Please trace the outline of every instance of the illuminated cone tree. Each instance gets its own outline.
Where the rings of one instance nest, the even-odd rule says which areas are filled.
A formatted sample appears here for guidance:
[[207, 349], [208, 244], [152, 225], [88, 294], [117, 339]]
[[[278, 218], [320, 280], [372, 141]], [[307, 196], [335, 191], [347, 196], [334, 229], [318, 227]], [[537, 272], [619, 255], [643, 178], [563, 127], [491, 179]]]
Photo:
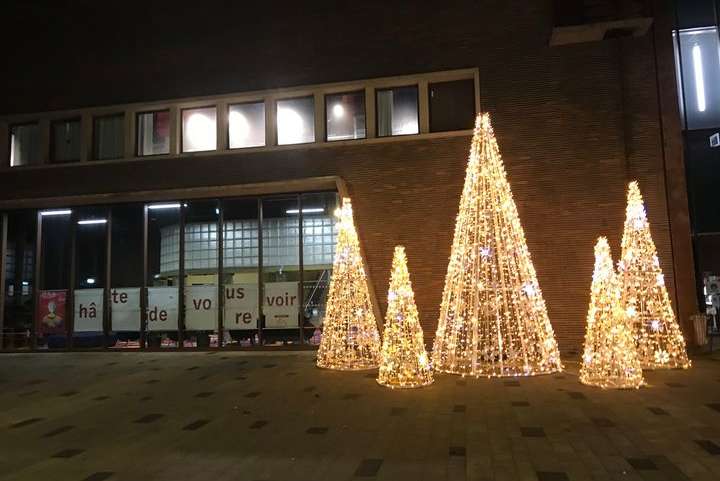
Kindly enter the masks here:
[[562, 367], [558, 348], [538, 283], [496, 140], [487, 114], [480, 114], [476, 121], [455, 230], [432, 357], [434, 370], [464, 375], [485, 376], [507, 376], [530, 375], [560, 371]]
[[637, 182], [630, 182], [628, 190], [628, 198], [622, 243], [622, 253], [618, 268], [622, 290], [622, 305], [632, 325], [640, 361], [643, 368], [690, 368], [684, 339], [672, 308], [654, 243], [652, 239], [642, 196]]
[[638, 388], [643, 384], [642, 369], [637, 355], [633, 333], [620, 303], [620, 286], [615, 273], [608, 243], [606, 237], [599, 237], [595, 247], [595, 262], [587, 320], [585, 343], [579, 378], [582, 383], [607, 388]]
[[323, 332], [317, 358], [317, 366], [324, 368], [343, 370], [356, 370], [376, 368], [379, 362], [380, 339], [371, 301], [357, 234], [354, 224], [350, 199], [345, 197], [341, 207], [336, 213], [339, 227], [333, 269], [326, 306], [326, 314], [323, 327]]
[[393, 388], [397, 387], [408, 388], [424, 386], [433, 383], [433, 378], [429, 360], [425, 347], [411, 283], [407, 266], [407, 260], [404, 247], [396, 245], [392, 265], [392, 269], [388, 294], [388, 305], [385, 321], [381, 354], [381, 361], [377, 380], [379, 384]]

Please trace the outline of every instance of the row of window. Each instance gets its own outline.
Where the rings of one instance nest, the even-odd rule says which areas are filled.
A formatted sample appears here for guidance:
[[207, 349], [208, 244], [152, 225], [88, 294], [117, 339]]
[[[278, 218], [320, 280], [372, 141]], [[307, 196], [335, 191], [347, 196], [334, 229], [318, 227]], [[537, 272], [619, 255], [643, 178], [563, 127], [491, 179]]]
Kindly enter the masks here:
[[[473, 79], [431, 83], [428, 87], [429, 123], [431, 132], [471, 129], [475, 113], [475, 88]], [[375, 90], [376, 137], [419, 134], [419, 89], [416, 85]], [[325, 142], [356, 139], [367, 138], [365, 90], [325, 95]], [[276, 115], [276, 137], [271, 142], [281, 146], [316, 142], [315, 121], [315, 96], [278, 99], [274, 104]], [[227, 145], [223, 148], [236, 149], [266, 146], [268, 141], [266, 133], [266, 102], [261, 100], [229, 105], [227, 113]], [[204, 107], [181, 109], [181, 152], [186, 153], [218, 150], [218, 114], [216, 104]], [[135, 152], [136, 157], [170, 154], [171, 111], [166, 109], [136, 113]], [[94, 117], [93, 124], [92, 160], [119, 159], [125, 157], [125, 113]], [[81, 119], [76, 118], [51, 122], [50, 162], [57, 163], [80, 161], [81, 155]], [[40, 141], [40, 126], [36, 123], [10, 125], [10, 166], [37, 164], [41, 162]]]

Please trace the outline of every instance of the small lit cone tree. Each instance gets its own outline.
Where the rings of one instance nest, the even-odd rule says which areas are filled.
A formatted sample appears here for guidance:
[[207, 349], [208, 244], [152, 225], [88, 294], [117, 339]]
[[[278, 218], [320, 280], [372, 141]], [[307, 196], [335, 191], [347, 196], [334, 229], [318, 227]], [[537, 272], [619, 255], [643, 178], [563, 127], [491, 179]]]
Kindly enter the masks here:
[[615, 273], [608, 243], [606, 237], [600, 237], [595, 246], [595, 262], [588, 313], [584, 350], [579, 376], [581, 383], [606, 388], [639, 388], [643, 383], [642, 369], [637, 353], [631, 324], [628, 323], [620, 302], [620, 286]]
[[377, 368], [379, 363], [380, 339], [371, 301], [357, 234], [354, 224], [350, 198], [344, 198], [342, 205], [336, 212], [338, 218], [338, 234], [333, 269], [326, 306], [326, 314], [323, 326], [323, 332], [317, 357], [317, 366], [324, 368], [342, 370], [357, 370]]
[[433, 382], [432, 371], [424, 343], [422, 329], [420, 325], [407, 265], [407, 260], [404, 247], [396, 245], [392, 265], [392, 269], [388, 293], [388, 304], [383, 335], [380, 366], [377, 380], [379, 384], [394, 388], [413, 388], [427, 385]]
[[480, 114], [476, 121], [454, 235], [432, 356], [433, 367], [436, 371], [475, 376], [507, 376], [530, 375], [560, 371], [562, 367], [558, 348], [540, 289], [496, 140], [487, 114]]
[[642, 196], [637, 182], [630, 182], [628, 190], [628, 198], [622, 243], [622, 253], [618, 265], [618, 273], [620, 277], [622, 293], [622, 306], [632, 325], [640, 361], [643, 368], [651, 369], [662, 368], [690, 368], [690, 362], [687, 355], [685, 342], [672, 308], [654, 243], [652, 239]]

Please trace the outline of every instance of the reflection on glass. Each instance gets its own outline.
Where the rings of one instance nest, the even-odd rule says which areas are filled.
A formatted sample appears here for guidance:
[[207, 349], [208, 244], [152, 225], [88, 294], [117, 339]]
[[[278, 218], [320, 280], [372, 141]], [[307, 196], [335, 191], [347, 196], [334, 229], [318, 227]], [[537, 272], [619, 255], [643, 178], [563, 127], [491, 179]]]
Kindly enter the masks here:
[[51, 158], [52, 162], [60, 163], [80, 160], [80, 145], [81, 141], [80, 124], [80, 119], [53, 122], [51, 127], [52, 133], [52, 145]]
[[143, 244], [144, 206], [140, 204], [112, 206], [111, 238], [112, 242], [111, 275], [111, 288], [108, 301], [111, 309], [111, 330], [113, 334], [114, 348], [140, 348], [141, 312], [142, 305], [141, 299], [143, 280]]
[[34, 286], [35, 236], [35, 230], [36, 218], [33, 211], [22, 211], [8, 213], [7, 240], [7, 249], [5, 253], [5, 285], [3, 286], [4, 304], [3, 349], [24, 349], [30, 347], [30, 333], [32, 328], [33, 314], [33, 307], [32, 290]]
[[170, 143], [170, 111], [161, 111], [141, 113], [137, 115], [137, 155], [142, 156], [168, 154]]
[[216, 107], [208, 107], [206, 108], [187, 109], [182, 111], [182, 121], [183, 125], [182, 138], [182, 152], [191, 152], [215, 150], [217, 146]]
[[363, 91], [353, 92], [354, 93], [335, 94], [326, 96], [327, 141], [354, 139], [361, 139], [366, 137], [365, 116], [365, 96]]
[[314, 142], [315, 138], [314, 117], [314, 101], [313, 97], [306, 97], [304, 98], [286, 99], [277, 101], [277, 135], [278, 145], [296, 144]]
[[681, 114], [687, 117], [687, 129], [701, 129], [717, 127], [720, 123], [720, 43], [717, 27], [684, 29], [679, 32], [679, 50], [676, 37], [674, 40], [677, 81]]
[[418, 90], [417, 86], [410, 86], [379, 90], [377, 92], [377, 128], [379, 137], [401, 135], [417, 134], [419, 132], [418, 107]]
[[219, 204], [217, 200], [192, 202], [185, 208], [184, 277], [184, 307], [185, 311], [184, 322], [185, 332], [184, 347], [218, 347], [218, 240], [217, 235], [219, 212]]
[[262, 243], [263, 251], [263, 288], [262, 305], [264, 320], [262, 338], [265, 345], [280, 345], [298, 343], [300, 302], [298, 298], [298, 292], [300, 276], [299, 269], [299, 219], [297, 197], [282, 199], [269, 199], [263, 201]]
[[70, 266], [69, 257], [71, 233], [71, 209], [57, 209], [40, 212], [42, 225], [42, 265], [35, 318], [38, 349], [64, 348], [66, 344], [66, 336], [68, 325], [68, 315], [67, 308], [70, 283]]
[[179, 271], [180, 203], [159, 203], [148, 205], [148, 241], [147, 318], [147, 339], [148, 347], [155, 348], [161, 347], [165, 348], [178, 347], [178, 322], [179, 294], [178, 279]]
[[265, 106], [264, 102], [249, 103], [230, 105], [228, 114], [229, 130], [229, 148], [241, 148], [263, 146], [265, 145]]
[[321, 338], [322, 325], [325, 315], [325, 309], [335, 251], [337, 232], [334, 213], [338, 205], [337, 194], [333, 193], [305, 194], [301, 195], [303, 215], [303, 298], [302, 309], [303, 333], [305, 342], [318, 345]]
[[73, 306], [73, 347], [86, 348], [103, 347], [104, 335], [104, 292], [106, 268], [106, 230], [108, 209], [103, 207], [81, 207], [76, 210], [75, 259], [76, 264]]
[[93, 134], [94, 150], [93, 158], [98, 160], [118, 159], [124, 157], [124, 114], [116, 114], [118, 115], [102, 116], [94, 119], [94, 130]]
[[246, 347], [259, 344], [259, 334], [257, 328], [258, 316], [258, 251], [258, 204], [256, 199], [232, 199], [223, 201], [224, 232], [223, 237], [224, 314], [223, 312], [224, 337], [223, 344], [227, 346], [239, 346]]
[[40, 149], [39, 128], [37, 124], [33, 123], [31, 124], [15, 125], [10, 127], [10, 142], [11, 146], [10, 153], [10, 166], [32, 165], [40, 163]]

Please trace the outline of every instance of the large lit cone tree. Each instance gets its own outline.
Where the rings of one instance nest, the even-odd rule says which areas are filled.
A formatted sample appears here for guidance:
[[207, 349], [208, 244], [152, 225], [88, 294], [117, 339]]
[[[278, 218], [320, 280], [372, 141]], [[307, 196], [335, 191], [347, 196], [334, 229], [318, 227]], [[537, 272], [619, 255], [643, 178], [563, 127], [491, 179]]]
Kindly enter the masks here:
[[434, 370], [464, 375], [483, 376], [509, 376], [530, 375], [560, 371], [562, 367], [558, 348], [528, 249], [496, 140], [487, 114], [480, 114], [476, 120], [464, 185], [459, 207], [432, 357]]
[[579, 376], [581, 383], [606, 388], [638, 388], [643, 384], [642, 368], [636, 351], [633, 333], [621, 305], [619, 281], [615, 273], [608, 243], [606, 237], [599, 237], [595, 247], [595, 264], [591, 288], [591, 294], [588, 312], [584, 350]]
[[637, 182], [631, 182], [629, 186], [622, 245], [622, 252], [618, 267], [622, 291], [622, 305], [632, 325], [640, 361], [643, 368], [651, 369], [662, 368], [690, 368], [684, 339], [672, 308], [654, 243], [652, 239], [642, 196]]
[[413, 388], [427, 385], [433, 383], [433, 376], [428, 356], [425, 348], [422, 329], [419, 322], [419, 318], [407, 265], [407, 260], [404, 247], [396, 245], [392, 264], [392, 268], [388, 293], [388, 305], [385, 320], [381, 353], [381, 360], [377, 383], [393, 388]]
[[379, 363], [380, 339], [371, 301], [357, 234], [354, 224], [350, 198], [344, 198], [342, 205], [336, 212], [338, 218], [338, 234], [333, 269], [326, 306], [326, 314], [323, 327], [323, 333], [317, 357], [317, 366], [324, 368], [343, 370], [357, 370], [377, 368]]

